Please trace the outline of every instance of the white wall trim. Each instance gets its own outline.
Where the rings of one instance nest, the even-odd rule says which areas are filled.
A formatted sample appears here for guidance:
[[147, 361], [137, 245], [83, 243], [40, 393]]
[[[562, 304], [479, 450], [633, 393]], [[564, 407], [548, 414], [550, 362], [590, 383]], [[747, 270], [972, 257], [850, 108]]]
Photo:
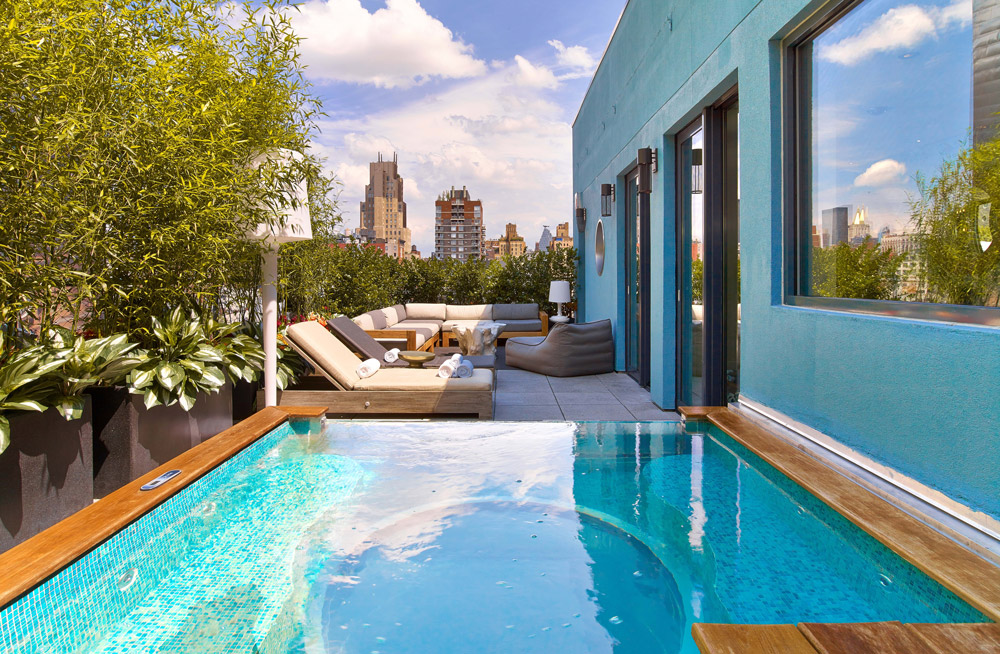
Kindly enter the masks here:
[[831, 437], [766, 406], [741, 395], [738, 403], [729, 406], [736, 411], [863, 485], [876, 494], [923, 522], [1000, 565], [1000, 520], [971, 508], [850, 448]]

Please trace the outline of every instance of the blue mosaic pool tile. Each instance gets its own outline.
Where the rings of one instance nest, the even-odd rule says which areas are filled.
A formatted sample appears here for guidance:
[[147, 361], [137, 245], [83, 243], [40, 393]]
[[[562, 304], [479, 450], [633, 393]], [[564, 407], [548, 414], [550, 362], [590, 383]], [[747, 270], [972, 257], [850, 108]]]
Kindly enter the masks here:
[[362, 475], [356, 463], [343, 457], [308, 455], [292, 447], [279, 448], [295, 430], [286, 424], [258, 441], [167, 502], [141, 518], [94, 551], [0, 613], [0, 644], [5, 652], [134, 652], [141, 642], [145, 651], [171, 652], [214, 651], [282, 651], [294, 634], [298, 616], [289, 616], [299, 604], [287, 601], [297, 593], [294, 584], [298, 542], [317, 515], [349, 494]]

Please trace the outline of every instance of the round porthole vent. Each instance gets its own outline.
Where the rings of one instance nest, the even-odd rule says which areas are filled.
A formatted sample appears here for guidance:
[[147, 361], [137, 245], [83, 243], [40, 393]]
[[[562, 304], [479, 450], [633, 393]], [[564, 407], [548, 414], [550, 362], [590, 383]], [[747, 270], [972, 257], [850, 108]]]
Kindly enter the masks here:
[[605, 243], [603, 221], [598, 221], [596, 229], [595, 246], [595, 260], [597, 273], [600, 277], [603, 273], [605, 258]]

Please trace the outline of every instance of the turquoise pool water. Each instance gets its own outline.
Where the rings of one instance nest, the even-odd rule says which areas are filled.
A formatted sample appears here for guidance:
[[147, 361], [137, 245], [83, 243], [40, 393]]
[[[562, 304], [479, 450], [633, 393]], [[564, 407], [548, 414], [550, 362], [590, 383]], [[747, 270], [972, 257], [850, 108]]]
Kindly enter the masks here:
[[985, 622], [981, 615], [714, 428], [699, 432], [675, 423], [332, 423], [311, 431], [299, 423], [277, 429], [25, 597], [0, 612], [0, 646], [3, 652], [643, 652], [696, 652], [689, 633], [693, 622], [791, 623], [803, 621]]

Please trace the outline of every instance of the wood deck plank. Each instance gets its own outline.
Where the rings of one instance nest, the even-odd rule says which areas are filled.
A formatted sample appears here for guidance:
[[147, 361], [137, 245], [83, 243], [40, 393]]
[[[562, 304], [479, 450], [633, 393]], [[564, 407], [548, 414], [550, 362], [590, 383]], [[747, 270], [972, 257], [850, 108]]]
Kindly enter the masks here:
[[697, 623], [692, 626], [692, 634], [697, 645], [702, 654], [817, 654], [815, 650], [803, 634], [794, 625], [749, 625]]
[[695, 420], [699, 420], [707, 418], [709, 414], [715, 411], [724, 410], [726, 407], [710, 406], [684, 406], [678, 407], [677, 411], [685, 418]]
[[972, 624], [909, 624], [905, 626], [929, 646], [934, 652], [961, 654], [1000, 654], [1000, 624], [992, 623], [974, 623]]
[[730, 409], [717, 409], [709, 414], [708, 420], [879, 541], [993, 620], [1000, 621], [1000, 570], [968, 550], [877, 496], [825, 464]]
[[[318, 408], [287, 407], [287, 409], [267, 408], [176, 457], [170, 461], [0, 555], [0, 610], [89, 552], [129, 524], [176, 494], [232, 456], [286, 421], [289, 415], [313, 416]], [[162, 486], [150, 491], [140, 491], [140, 487], [163, 473], [173, 469], [181, 469], [181, 474]]]
[[886, 654], [890, 653], [921, 654], [935, 654], [933, 650], [897, 620], [892, 622], [858, 623], [802, 623], [797, 626], [819, 654]]

